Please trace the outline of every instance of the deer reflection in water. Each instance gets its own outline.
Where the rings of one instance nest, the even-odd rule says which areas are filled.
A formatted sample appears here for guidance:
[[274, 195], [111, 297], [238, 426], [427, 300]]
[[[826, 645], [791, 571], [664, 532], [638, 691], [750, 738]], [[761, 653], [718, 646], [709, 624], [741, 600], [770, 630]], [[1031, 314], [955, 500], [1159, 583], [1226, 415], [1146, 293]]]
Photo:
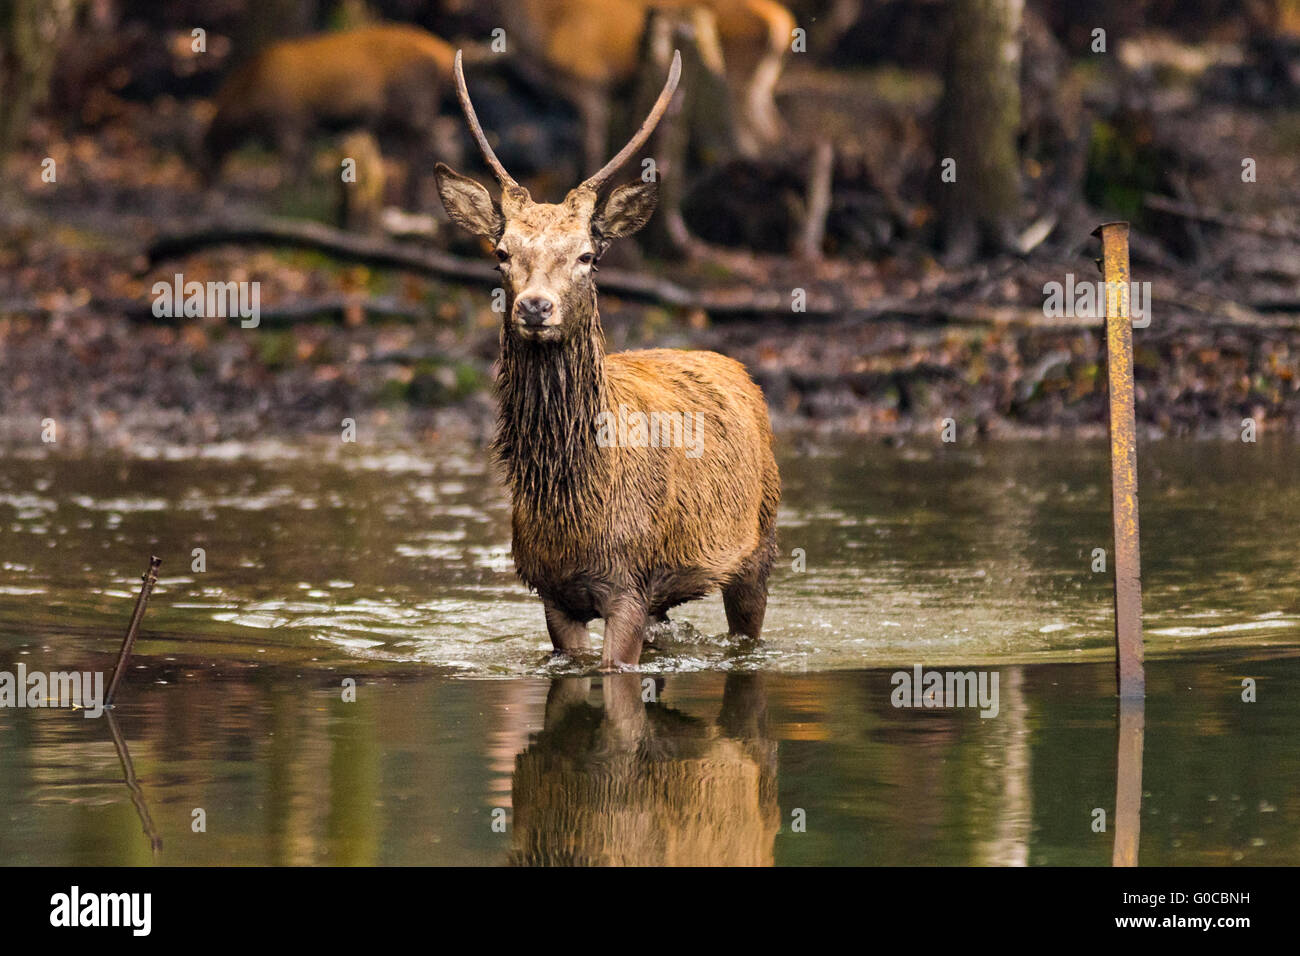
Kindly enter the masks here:
[[513, 777], [514, 845], [510, 861], [517, 865], [772, 865], [780, 814], [777, 801], [777, 744], [766, 735], [766, 699], [761, 676], [739, 673], [727, 676], [721, 710], [715, 722], [695, 717], [662, 703], [643, 700], [644, 675], [629, 673], [602, 677], [600, 705], [590, 702], [591, 678], [557, 678], [547, 697], [544, 728], [517, 758]]

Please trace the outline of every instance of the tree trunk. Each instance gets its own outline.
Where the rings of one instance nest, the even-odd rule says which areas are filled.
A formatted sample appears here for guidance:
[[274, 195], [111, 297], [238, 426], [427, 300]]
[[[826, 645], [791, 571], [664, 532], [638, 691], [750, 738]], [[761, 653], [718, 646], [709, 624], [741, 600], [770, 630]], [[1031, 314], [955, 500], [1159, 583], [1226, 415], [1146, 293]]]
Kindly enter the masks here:
[[0, 156], [14, 147], [24, 133], [31, 111], [45, 99], [59, 46], [74, 22], [83, 0], [6, 0], [0, 7]]
[[[939, 162], [937, 203], [940, 219], [940, 239], [951, 261], [969, 261], [985, 246], [1004, 247], [1019, 204], [1019, 166], [1017, 139], [1020, 120], [1020, 27], [1024, 0], [954, 0], [943, 96], [938, 111], [937, 145]], [[945, 181], [942, 175], [947, 159], [955, 160], [955, 181]]]

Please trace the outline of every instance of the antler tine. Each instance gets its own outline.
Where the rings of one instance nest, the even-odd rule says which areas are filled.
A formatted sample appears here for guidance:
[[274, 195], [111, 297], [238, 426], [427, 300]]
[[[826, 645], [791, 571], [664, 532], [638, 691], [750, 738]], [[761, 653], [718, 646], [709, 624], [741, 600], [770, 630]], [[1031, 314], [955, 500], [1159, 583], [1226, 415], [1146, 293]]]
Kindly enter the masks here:
[[454, 74], [459, 101], [473, 135], [485, 160], [492, 170], [503, 188], [517, 186], [516, 182], [505, 169], [496, 156], [486, 137], [470, 99], [464, 77], [462, 63], [462, 50], [457, 50], [454, 66]]
[[681, 72], [681, 61], [680, 52], [675, 50], [668, 77], [664, 87], [646, 119], [626, 146], [596, 173], [585, 181], [581, 186], [597, 191], [643, 146], [662, 118], [677, 87]]

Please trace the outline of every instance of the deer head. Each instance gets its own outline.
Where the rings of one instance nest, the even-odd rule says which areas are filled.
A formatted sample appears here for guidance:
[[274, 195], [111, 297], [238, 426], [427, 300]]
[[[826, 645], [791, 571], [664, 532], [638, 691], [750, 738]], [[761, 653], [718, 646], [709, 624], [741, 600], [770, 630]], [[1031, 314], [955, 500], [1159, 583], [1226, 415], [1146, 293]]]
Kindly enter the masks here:
[[507, 297], [505, 334], [533, 342], [559, 342], [587, 332], [596, 313], [595, 265], [612, 240], [636, 233], [649, 220], [657, 200], [657, 181], [638, 181], [616, 188], [602, 201], [600, 194], [607, 182], [645, 143], [664, 114], [677, 86], [681, 70], [680, 54], [675, 52], [668, 79], [646, 120], [624, 147], [603, 168], [572, 190], [560, 204], [535, 203], [526, 189], [516, 182], [497, 159], [478, 120], [464, 81], [461, 53], [457, 52], [454, 71], [458, 96], [472, 134], [501, 187], [501, 201], [494, 201], [485, 186], [439, 162], [434, 171], [440, 198], [451, 220], [470, 232], [493, 242]]

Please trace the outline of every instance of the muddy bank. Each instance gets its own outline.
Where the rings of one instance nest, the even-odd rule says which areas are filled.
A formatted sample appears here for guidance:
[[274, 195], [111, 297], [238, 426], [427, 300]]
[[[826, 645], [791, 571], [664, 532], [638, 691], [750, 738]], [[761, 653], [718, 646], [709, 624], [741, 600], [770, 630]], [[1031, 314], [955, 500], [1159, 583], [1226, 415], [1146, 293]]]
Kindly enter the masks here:
[[[120, 117], [91, 131], [67, 132], [47, 124], [6, 160], [0, 195], [0, 441], [11, 447], [41, 441], [45, 420], [54, 419], [60, 443], [119, 447], [158, 442], [192, 445], [258, 436], [337, 435], [348, 418], [368, 437], [490, 434], [498, 317], [487, 286], [443, 281], [306, 252], [256, 246], [207, 248], [150, 266], [143, 253], [158, 232], [247, 212], [325, 218], [318, 204], [325, 173], [288, 171], [266, 156], [239, 157], [218, 190], [205, 190], [175, 149], [175, 128], [193, 126], [198, 105], [161, 100], [156, 108], [124, 106]], [[722, 315], [601, 295], [601, 312], [610, 349], [670, 347], [716, 349], [744, 362], [767, 393], [777, 430], [935, 436], [950, 417], [960, 437], [1102, 432], [1106, 421], [1105, 342], [1098, 324], [1050, 317], [1044, 309], [1046, 284], [1097, 279], [1089, 233], [1107, 214], [1083, 204], [1068, 207], [1031, 251], [954, 271], [916, 240], [898, 236], [871, 255], [801, 259], [712, 246], [687, 262], [642, 260], [631, 243], [614, 248], [609, 265], [695, 289], [750, 288], [771, 293], [791, 306]], [[1151, 325], [1135, 332], [1138, 422], [1146, 434], [1239, 436], [1246, 418], [1260, 431], [1300, 436], [1300, 231], [1294, 223], [1299, 111], [1267, 114], [1238, 106], [1175, 102], [1146, 111], [1137, 142], [1151, 137], [1187, 175], [1186, 211], [1135, 210], [1133, 279], [1150, 283]], [[258, 282], [263, 316], [258, 328], [242, 328], [238, 319], [154, 317], [154, 286], [181, 273], [187, 281]], [[442, 234], [426, 242], [484, 263], [483, 249]], [[877, 82], [864, 79], [849, 98], [883, 109]], [[1267, 175], [1247, 187], [1242, 181], [1241, 154], [1254, 156]], [[799, 312], [793, 302], [800, 291], [844, 307]], [[1227, 222], [1196, 218], [1195, 210], [1226, 207]], [[901, 116], [926, 106], [908, 99], [895, 107]], [[43, 179], [47, 158], [58, 164], [57, 182]]]
[[[496, 315], [472, 302], [485, 296], [443, 289], [441, 302], [451, 319], [300, 320], [291, 324], [242, 330], [237, 321], [148, 322], [74, 307], [44, 315], [0, 315], [0, 440], [11, 446], [40, 441], [44, 421], [54, 418], [60, 443], [127, 447], [140, 443], [200, 444], [233, 439], [339, 433], [345, 419], [354, 419], [365, 436], [459, 434], [485, 438], [491, 431]], [[779, 320], [733, 321], [699, 328], [655, 309], [609, 304], [604, 310], [610, 349], [658, 346], [716, 349], [743, 361], [766, 391], [777, 430], [892, 435], [938, 433], [945, 418], [955, 419], [960, 435], [1040, 435], [1101, 432], [1106, 422], [1105, 341], [1099, 329], [1001, 328], [937, 325], [918, 329], [916, 323], [888, 318], [866, 324], [814, 319], [795, 328]], [[1155, 326], [1136, 333], [1137, 410], [1148, 435], [1239, 434], [1244, 418], [1253, 419], [1261, 432], [1300, 433], [1300, 330], [1268, 328], [1162, 330]]]
[[[0, 441], [10, 445], [40, 441], [44, 420], [55, 419], [60, 442], [120, 447], [157, 441], [190, 444], [263, 436], [336, 433], [352, 417], [370, 434], [490, 433], [499, 315], [492, 311], [490, 291], [335, 263], [311, 253], [226, 247], [141, 271], [138, 250], [151, 228], [147, 219], [96, 214], [69, 221], [27, 205], [20, 219], [8, 206], [0, 288]], [[1021, 263], [981, 271], [958, 294], [924, 297], [924, 275], [867, 265], [835, 280], [865, 300], [900, 301], [869, 319], [798, 315], [734, 317], [714, 322], [706, 315], [601, 297], [609, 349], [670, 347], [716, 349], [743, 361], [767, 393], [777, 429], [887, 435], [937, 433], [946, 417], [956, 421], [960, 435], [1032, 435], [1101, 431], [1106, 423], [1105, 341], [1100, 328], [1064, 325], [1043, 315], [1043, 285], [1092, 265], [1075, 261]], [[1300, 434], [1300, 324], [1254, 312], [1246, 322], [1216, 311], [1212, 288], [1197, 289], [1138, 265], [1134, 274], [1154, 277], [1151, 325], [1135, 332], [1138, 419], [1150, 435], [1238, 434], [1246, 417], [1262, 431]], [[152, 287], [180, 273], [188, 280], [258, 281], [264, 316], [258, 328], [242, 328], [239, 318], [155, 318]], [[811, 284], [793, 263], [772, 262], [761, 281]]]

